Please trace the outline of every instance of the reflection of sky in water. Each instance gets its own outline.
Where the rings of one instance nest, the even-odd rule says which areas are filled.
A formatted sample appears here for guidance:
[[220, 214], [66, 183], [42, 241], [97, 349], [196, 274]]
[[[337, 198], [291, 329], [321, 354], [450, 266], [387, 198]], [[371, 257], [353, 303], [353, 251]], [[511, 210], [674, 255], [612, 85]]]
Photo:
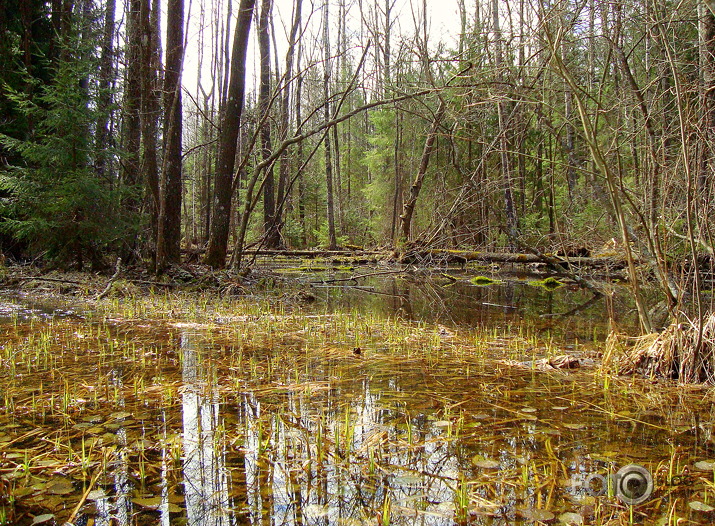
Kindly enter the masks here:
[[[295, 332], [285, 336], [276, 315], [276, 332], [244, 343], [240, 332], [264, 326], [241, 321], [226, 332], [185, 327], [132, 329], [127, 340], [103, 326], [95, 334], [72, 319], [55, 323], [62, 374], [53, 386], [89, 388], [71, 418], [82, 426], [97, 426], [103, 431], [91, 432], [85, 427], [71, 435], [74, 449], [108, 434], [107, 470], [97, 485], [109, 496], [92, 498], [95, 525], [186, 524], [196, 526], [307, 524], [345, 526], [377, 522], [385, 509], [394, 524], [452, 525], [462, 489], [474, 524], [512, 524], [520, 521], [517, 509], [545, 507], [556, 512], [580, 510], [580, 505], [566, 488], [570, 477], [632, 462], [662, 462], [680, 446], [697, 458], [711, 458], [715, 453], [709, 433], [689, 434], [694, 410], [708, 428], [711, 407], [698, 409], [692, 398], [672, 398], [666, 404], [658, 386], [644, 383], [645, 395], [634, 398], [623, 385], [607, 390], [590, 372], [542, 373], [496, 361], [515, 340], [490, 335], [483, 350], [463, 349], [449, 336], [417, 324], [402, 324], [394, 335], [369, 318], [350, 317], [348, 331], [341, 334], [343, 319], [321, 315], [288, 327]], [[37, 394], [25, 384], [34, 378], [28, 374], [15, 382], [27, 401]], [[505, 299], [498, 290], [481, 295], [483, 302], [496, 303]], [[50, 392], [54, 372], [41, 370], [45, 392]], [[351, 353], [358, 331], [371, 332], [360, 337], [361, 356]], [[94, 348], [104, 338], [111, 339], [104, 356]], [[40, 322], [28, 323], [22, 330], [32, 332]], [[554, 300], [553, 312], [569, 307]], [[32, 426], [56, 425], [38, 418]], [[422, 301], [411, 291], [415, 305]]]
[[[392, 511], [407, 518], [420, 517], [421, 524], [451, 524], [455, 483], [459, 479], [460, 467], [449, 440], [444, 437], [444, 428], [433, 426], [421, 417], [419, 428], [410, 420], [417, 446], [406, 443], [408, 419], [383, 406], [367, 378], [358, 382], [357, 390], [309, 393], [289, 391], [282, 396], [282, 412], [278, 414], [274, 403], [266, 411], [256, 394], [247, 392], [238, 395], [238, 433], [241, 438], [236, 444], [242, 452], [245, 487], [243, 507], [229, 498], [229, 485], [241, 483], [232, 479], [224, 462], [224, 453], [229, 444], [216, 430], [224, 425], [219, 410], [229, 410], [211, 399], [218, 395], [206, 382], [206, 371], [202, 364], [201, 336], [184, 332], [181, 336], [182, 359], [183, 481], [187, 523], [191, 526], [232, 524], [241, 517], [247, 517], [251, 524], [358, 524], [374, 518], [388, 496]], [[377, 468], [373, 475], [368, 474], [371, 456]], [[396, 421], [404, 428], [398, 437], [395, 427]]]
[[219, 411], [220, 405], [217, 400], [217, 388], [211, 388], [206, 384], [198, 361], [196, 343], [198, 335], [186, 332], [181, 335], [181, 349], [183, 360], [182, 377], [184, 384], [182, 392], [183, 440], [184, 456], [183, 470], [184, 478], [183, 482], [188, 526], [223, 526], [231, 523], [228, 514], [230, 507], [228, 495], [228, 481], [223, 456], [223, 445], [216, 435], [217, 428], [220, 422]]
[[[538, 477], [526, 481], [524, 476], [549, 464], [547, 451], [559, 443], [558, 415], [548, 414], [538, 420], [515, 410], [494, 408], [478, 417], [495, 428], [468, 428], [476, 409], [467, 403], [464, 411], [444, 409], [452, 405], [460, 408], [459, 391], [464, 398], [495, 399], [475, 382], [450, 386], [452, 401], [422, 390], [420, 380], [397, 367], [391, 379], [389, 374], [357, 376], [347, 381], [337, 379], [334, 367], [317, 364], [309, 373], [315, 390], [300, 385], [288, 386], [292, 371], [279, 372], [269, 383], [277, 388], [274, 394], [261, 388], [257, 393], [248, 389], [235, 393], [235, 404], [219, 403], [218, 387], [210, 387], [211, 352], [203, 349], [203, 336], [193, 333], [181, 334], [182, 369], [183, 482], [186, 517], [188, 525], [269, 524], [312, 524], [339, 525], [375, 522], [385, 506], [389, 506], [392, 524], [453, 525], [458, 487], [467, 483], [468, 507], [487, 515], [497, 513], [500, 517], [471, 517], [475, 523], [505, 524], [514, 522], [516, 507], [531, 508], [541, 501]], [[595, 436], [571, 443], [558, 457], [572, 472], [584, 471], [600, 438]], [[551, 403], [530, 391], [528, 378], [515, 377], [508, 386], [514, 389], [514, 402], [543, 410]], [[473, 456], [497, 461], [499, 469], [490, 472], [474, 467]], [[551, 488], [553, 501], [567, 507], [569, 498], [564, 487]], [[239, 460], [226, 455], [231, 448], [240, 452]], [[479, 485], [472, 482], [486, 476]]]

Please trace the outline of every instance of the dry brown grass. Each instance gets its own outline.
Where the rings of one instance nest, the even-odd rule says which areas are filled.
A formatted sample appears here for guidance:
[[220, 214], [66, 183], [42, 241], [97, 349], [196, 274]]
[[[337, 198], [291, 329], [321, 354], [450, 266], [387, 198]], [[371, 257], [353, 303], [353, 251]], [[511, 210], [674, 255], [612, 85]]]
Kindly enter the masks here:
[[699, 325], [694, 322], [672, 324], [661, 332], [633, 338], [613, 332], [607, 339], [603, 362], [605, 366], [619, 373], [632, 374], [641, 374], [651, 377], [675, 379], [682, 383], [702, 383], [715, 384], [715, 314], [711, 314], [704, 320], [699, 346], [698, 341]]

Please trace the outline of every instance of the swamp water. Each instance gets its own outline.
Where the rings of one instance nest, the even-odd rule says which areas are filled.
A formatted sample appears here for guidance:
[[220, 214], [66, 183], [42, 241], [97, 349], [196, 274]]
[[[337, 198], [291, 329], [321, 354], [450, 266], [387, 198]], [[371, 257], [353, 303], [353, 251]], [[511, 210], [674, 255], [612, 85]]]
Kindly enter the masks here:
[[[149, 309], [146, 299], [121, 299], [107, 309], [115, 317], [26, 310], [8, 301], [0, 313], [0, 524], [187, 524], [191, 525], [276, 524], [356, 525], [361, 524], [652, 524], [712, 524], [715, 493], [712, 395], [709, 390], [602, 375], [592, 369], [541, 371], [534, 360], [567, 352], [587, 362], [606, 332], [605, 319], [628, 306], [618, 295], [589, 305], [589, 294], [562, 288], [551, 291], [514, 282], [484, 288], [461, 282], [449, 286], [423, 279], [387, 279], [358, 290], [341, 287], [314, 287], [315, 301], [301, 309], [247, 299], [214, 302], [176, 296], [158, 297]], [[643, 466], [653, 478], [652, 493], [643, 505], [627, 506], [618, 497], [618, 469], [633, 463]]]

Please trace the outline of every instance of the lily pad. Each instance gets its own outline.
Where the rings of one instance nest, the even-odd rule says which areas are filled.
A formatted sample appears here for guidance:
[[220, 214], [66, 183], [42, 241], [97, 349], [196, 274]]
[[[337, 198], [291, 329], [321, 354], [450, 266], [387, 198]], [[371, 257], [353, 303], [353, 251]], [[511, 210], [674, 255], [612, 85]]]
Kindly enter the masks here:
[[707, 513], [715, 511], [715, 507], [711, 506], [700, 501], [692, 501], [687, 504], [692, 510]]
[[696, 469], [701, 471], [712, 472], [715, 467], [715, 462], [711, 461], [699, 461], [694, 464], [694, 466]]
[[572, 512], [566, 512], [561, 514], [558, 518], [561, 523], [570, 526], [579, 526], [584, 524], [584, 518], [580, 514]]
[[139, 498], [133, 498], [132, 501], [133, 503], [145, 508], [158, 509], [161, 504], [162, 500], [161, 496], [151, 496], [153, 497]]
[[500, 462], [493, 459], [486, 459], [480, 455], [476, 455], [476, 456], [472, 458], [472, 463], [477, 467], [484, 469], [496, 469], [500, 467]]
[[65, 495], [75, 492], [74, 487], [71, 481], [67, 479], [61, 478], [56, 479], [52, 480], [45, 486], [44, 490], [47, 494], [56, 495]]
[[54, 520], [55, 516], [54, 514], [43, 514], [41, 515], [35, 516], [31, 524], [34, 525], [40, 524], [44, 524]]

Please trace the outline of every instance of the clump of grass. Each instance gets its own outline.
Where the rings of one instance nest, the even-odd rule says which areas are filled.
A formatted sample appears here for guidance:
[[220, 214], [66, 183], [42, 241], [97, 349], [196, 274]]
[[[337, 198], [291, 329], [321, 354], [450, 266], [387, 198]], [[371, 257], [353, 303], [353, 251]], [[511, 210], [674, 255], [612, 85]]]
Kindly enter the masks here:
[[[678, 380], [682, 383], [704, 383], [715, 384], [715, 314], [712, 314], [703, 321], [702, 332], [697, 323], [688, 323], [672, 324], [660, 333], [654, 333], [631, 339], [613, 332], [608, 338], [603, 362], [605, 366], [627, 374], [639, 373], [652, 377], [660, 377]], [[701, 331], [700, 345], [698, 347], [698, 335]]]

